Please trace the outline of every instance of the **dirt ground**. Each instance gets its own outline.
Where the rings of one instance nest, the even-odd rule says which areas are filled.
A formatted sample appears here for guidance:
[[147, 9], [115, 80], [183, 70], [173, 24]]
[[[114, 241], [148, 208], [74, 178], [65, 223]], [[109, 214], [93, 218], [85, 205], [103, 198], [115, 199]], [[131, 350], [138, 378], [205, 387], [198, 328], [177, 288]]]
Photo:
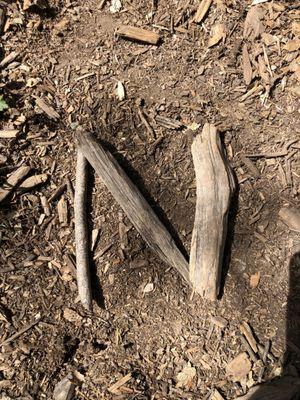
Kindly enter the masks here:
[[[110, 0], [102, 5], [100, 0], [32, 1], [0, 1], [5, 16], [1, 44], [1, 61], [11, 54], [11, 59], [1, 65], [1, 93], [9, 108], [1, 112], [1, 130], [18, 130], [15, 138], [0, 138], [0, 184], [4, 184], [11, 172], [23, 164], [31, 167], [29, 175], [48, 174], [47, 181], [28, 191], [16, 190], [0, 204], [0, 396], [4, 399], [51, 399], [57, 383], [70, 373], [76, 382], [75, 399], [233, 399], [248, 392], [250, 387], [284, 374], [287, 365], [299, 367], [300, 343], [292, 340], [290, 334], [299, 328], [300, 319], [289, 313], [288, 306], [300, 298], [297, 288], [298, 266], [290, 263], [290, 257], [300, 251], [299, 235], [279, 219], [278, 212], [282, 206], [299, 206], [300, 182], [300, 65], [300, 11], [296, 1], [266, 1], [251, 7], [251, 1], [214, 0], [203, 20], [198, 24], [193, 21], [199, 0], [122, 1], [121, 11], [112, 13]], [[73, 201], [76, 149], [72, 128], [77, 122], [96, 135], [114, 155], [171, 232], [189, 254], [196, 196], [195, 179], [190, 147], [194, 136], [200, 132], [205, 122], [216, 124], [238, 183], [229, 218], [229, 229], [225, 257], [221, 300], [214, 302], [205, 301], [190, 290], [176, 271], [163, 264], [147, 246], [122, 212], [99, 178], [90, 169], [90, 231], [99, 232], [94, 248], [93, 280], [94, 314], [86, 313], [79, 303], [76, 284]], [[239, 326], [246, 321], [251, 327], [258, 343], [271, 348], [265, 360], [257, 353], [257, 361], [251, 359], [251, 369], [238, 381], [228, 375], [227, 363], [246, 350]], [[139, 26], [159, 33], [161, 40], [157, 46], [127, 40], [114, 34], [121, 24]], [[128, 244], [124, 250], [118, 233], [120, 222], [128, 228]], [[169, 129], [159, 116], [180, 122], [181, 128]], [[115, 95], [118, 80], [124, 85], [126, 96], [122, 101]], [[212, 317], [222, 317], [228, 322], [225, 327], [216, 326]], [[114, 391], [112, 385], [127, 374], [128, 380]], [[148, 128], [139, 116], [140, 109], [148, 122]], [[49, 210], [43, 206], [41, 198], [48, 200]], [[191, 375], [183, 380], [181, 372]]]

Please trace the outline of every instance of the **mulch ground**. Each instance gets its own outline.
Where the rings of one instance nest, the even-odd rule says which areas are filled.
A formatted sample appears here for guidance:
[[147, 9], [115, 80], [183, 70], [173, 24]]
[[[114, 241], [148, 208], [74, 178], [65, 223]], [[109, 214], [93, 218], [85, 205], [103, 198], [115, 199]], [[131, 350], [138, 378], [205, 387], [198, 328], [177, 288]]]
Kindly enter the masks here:
[[[121, 10], [112, 13], [110, 2], [70, 0], [24, 1], [0, 1], [2, 29], [0, 72], [1, 77], [0, 184], [5, 185], [10, 174], [22, 165], [30, 166], [29, 176], [47, 174], [47, 180], [27, 190], [16, 188], [0, 205], [0, 391], [3, 399], [51, 399], [56, 384], [71, 373], [76, 384], [75, 399], [233, 399], [248, 392], [251, 387], [284, 374], [287, 364], [299, 367], [300, 344], [295, 337], [300, 321], [297, 312], [299, 266], [289, 258], [300, 251], [299, 233], [292, 230], [277, 216], [281, 206], [299, 206], [300, 180], [300, 103], [300, 9], [293, 1], [258, 1], [214, 0], [200, 24], [194, 22], [199, 0], [121, 1]], [[98, 137], [114, 155], [176, 239], [189, 253], [196, 198], [196, 186], [190, 147], [193, 139], [207, 121], [216, 125], [239, 186], [230, 211], [221, 300], [217, 302], [205, 301], [187, 287], [177, 272], [162, 263], [144, 243], [98, 177], [90, 170], [90, 230], [95, 236], [93, 271], [94, 314], [87, 314], [78, 301], [75, 264], [73, 198], [76, 150], [73, 134], [74, 124], [79, 123]], [[115, 34], [120, 24], [138, 26], [158, 33], [162, 39], [157, 46], [127, 40]], [[228, 373], [228, 364], [243, 351], [250, 366], [237, 380]], [[253, 360], [242, 338], [241, 325], [247, 322], [260, 346]], [[128, 243], [125, 249], [119, 236], [119, 223], [126, 225]], [[120, 101], [116, 91], [119, 81], [125, 89], [125, 98]], [[165, 119], [179, 123], [172, 130]], [[111, 385], [128, 376], [117, 388]]]

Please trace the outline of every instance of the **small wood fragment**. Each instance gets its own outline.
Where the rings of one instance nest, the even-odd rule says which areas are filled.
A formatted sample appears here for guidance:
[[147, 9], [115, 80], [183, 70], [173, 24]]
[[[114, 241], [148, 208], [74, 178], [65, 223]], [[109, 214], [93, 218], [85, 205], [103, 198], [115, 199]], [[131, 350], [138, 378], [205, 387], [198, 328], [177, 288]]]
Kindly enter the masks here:
[[225, 39], [226, 37], [225, 24], [221, 23], [217, 23], [219, 24], [214, 25], [212, 29], [211, 36], [209, 39], [208, 43], [208, 47], [210, 47], [214, 46], [220, 42], [220, 41]]
[[246, 167], [253, 176], [255, 178], [259, 178], [260, 176], [260, 172], [256, 166], [252, 161], [252, 160], [245, 156], [246, 155], [241, 154], [240, 157], [241, 160]]
[[244, 335], [252, 349], [256, 354], [258, 350], [257, 346], [257, 343], [253, 335], [251, 328], [248, 323], [244, 321], [240, 326], [240, 330], [243, 335]]
[[67, 225], [68, 219], [68, 208], [66, 200], [64, 196], [63, 195], [59, 201], [58, 200], [57, 207], [59, 222], [63, 225]]
[[45, 183], [48, 179], [48, 175], [46, 174], [39, 174], [41, 175], [37, 175], [31, 176], [26, 179], [19, 185], [18, 190], [22, 191], [26, 191], [35, 187], [41, 184], [41, 183]]
[[222, 151], [221, 142], [215, 126], [205, 123], [202, 133], [197, 135], [192, 145], [192, 154], [196, 176], [197, 192], [195, 219], [192, 237], [190, 260], [190, 279], [196, 291], [202, 296], [207, 299], [216, 300], [220, 289], [220, 283], [223, 254], [227, 231], [227, 219], [231, 196], [234, 186], [233, 180], [229, 166]]
[[251, 370], [251, 363], [246, 353], [244, 352], [245, 353], [241, 353], [231, 361], [227, 364], [226, 371], [227, 376], [233, 380], [234, 381], [239, 381], [246, 377], [247, 375]]
[[298, 232], [300, 232], [300, 209], [299, 209], [295, 207], [282, 207], [279, 212], [279, 216], [283, 222], [287, 225], [289, 229]]
[[0, 189], [0, 202], [2, 202], [26, 176], [29, 172], [31, 168], [28, 166], [21, 166], [10, 175], [6, 182]]
[[50, 197], [48, 201], [50, 202], [48, 203], [50, 203], [56, 200], [63, 194], [67, 187], [66, 183], [64, 183], [58, 187], [57, 188]]
[[164, 261], [169, 265], [177, 269], [187, 282], [189, 282], [188, 264], [169, 233], [160, 221], [150, 206], [110, 153], [103, 148], [92, 135], [88, 133], [78, 132], [77, 139], [80, 149], [102, 180], [137, 230], [148, 244], [160, 257]]
[[0, 138], [16, 138], [19, 132], [19, 130], [12, 129], [8, 130], [10, 129], [6, 130], [0, 130]]
[[243, 47], [243, 73], [245, 84], [248, 85], [251, 83], [252, 79], [252, 75], [253, 73], [249, 55], [248, 50], [246, 42]]
[[210, 398], [208, 399], [211, 400], [224, 400], [224, 398], [217, 389], [214, 389], [214, 390]]
[[44, 213], [48, 218], [51, 214], [50, 206], [46, 197], [47, 196], [42, 195], [40, 198], [41, 203]]
[[156, 122], [160, 125], [168, 129], [176, 130], [180, 129], [184, 126], [182, 122], [175, 120], [159, 115], [158, 114], [155, 118]]
[[150, 31], [140, 28], [127, 25], [121, 25], [117, 30], [117, 34], [122, 37], [133, 40], [138, 41], [145, 43], [156, 45], [159, 43], [160, 37], [156, 32]]
[[124, 385], [132, 378], [132, 374], [130, 373], [129, 373], [120, 379], [115, 383], [107, 389], [110, 393], [115, 394], [119, 394], [119, 392], [118, 390]]
[[195, 16], [194, 18], [194, 22], [198, 23], [202, 22], [202, 21], [206, 15], [212, 3], [212, 0], [202, 0], [200, 3]]
[[221, 328], [222, 329], [223, 329], [228, 325], [228, 321], [224, 318], [219, 316], [211, 316], [211, 322], [215, 325]]
[[14, 51], [10, 53], [0, 62], [0, 67], [2, 67], [2, 68], [14, 61], [20, 54], [19, 52], [15, 51]]
[[92, 295], [90, 273], [89, 249], [90, 249], [88, 232], [86, 204], [87, 198], [88, 165], [86, 159], [79, 148], [77, 152], [76, 179], [76, 183], [74, 203], [75, 225], [76, 258], [77, 280], [78, 290], [80, 299], [83, 305], [88, 311], [92, 311]]
[[36, 105], [52, 119], [56, 120], [60, 118], [60, 116], [51, 106], [47, 104], [45, 100], [37, 96], [34, 96], [35, 98]]
[[245, 338], [244, 336], [240, 336], [242, 337], [240, 338], [242, 343], [247, 351], [250, 357], [253, 362], [256, 362], [258, 359], [256, 355], [252, 349], [248, 342]]
[[155, 140], [156, 136], [155, 133], [152, 127], [149, 123], [145, 115], [144, 114], [142, 107], [139, 104], [139, 99], [137, 102], [137, 108], [138, 114], [140, 118], [142, 123], [143, 123], [146, 128], [147, 131], [149, 135], [149, 138], [152, 139], [154, 138]]
[[56, 384], [54, 389], [53, 396], [53, 400], [71, 400], [74, 398], [75, 392], [75, 387], [76, 387], [73, 381], [72, 380], [72, 376], [73, 375], [69, 374]]

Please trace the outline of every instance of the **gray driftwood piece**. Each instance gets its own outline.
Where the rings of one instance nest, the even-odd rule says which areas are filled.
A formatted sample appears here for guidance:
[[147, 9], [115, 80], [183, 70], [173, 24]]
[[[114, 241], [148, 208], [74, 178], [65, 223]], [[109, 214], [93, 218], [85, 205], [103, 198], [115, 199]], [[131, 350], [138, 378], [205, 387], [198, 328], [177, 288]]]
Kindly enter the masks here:
[[192, 153], [196, 177], [197, 194], [196, 205], [195, 218], [192, 236], [190, 259], [190, 280], [196, 291], [204, 298], [212, 300], [216, 300], [219, 293], [222, 263], [227, 230], [227, 218], [232, 192], [234, 188], [233, 177], [230, 169], [225, 159], [222, 151], [221, 142], [215, 126], [205, 123], [202, 133], [196, 136], [192, 145]]
[[87, 178], [88, 170], [87, 172], [88, 163], [86, 159], [82, 154], [82, 152], [78, 149], [77, 154], [76, 177], [76, 182], [74, 204], [75, 226], [76, 261], [77, 281], [79, 296], [82, 303], [85, 308], [90, 311], [92, 310], [92, 295], [90, 275], [89, 244], [89, 238], [88, 233], [86, 204], [87, 196]]
[[77, 137], [78, 145], [83, 154], [90, 163], [127, 216], [140, 234], [147, 243], [158, 255], [161, 259], [169, 265], [177, 269], [187, 282], [189, 282], [188, 264], [169, 233], [160, 221], [157, 216], [137, 188], [128, 177], [110, 153], [103, 148], [99, 142], [89, 133], [78, 132]]

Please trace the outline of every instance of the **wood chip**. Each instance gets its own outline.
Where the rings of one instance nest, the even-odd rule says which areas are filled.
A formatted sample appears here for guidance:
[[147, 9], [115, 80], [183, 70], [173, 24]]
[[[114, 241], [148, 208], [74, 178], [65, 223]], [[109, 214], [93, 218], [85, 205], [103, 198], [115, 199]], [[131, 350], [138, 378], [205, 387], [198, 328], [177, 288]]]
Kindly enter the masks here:
[[58, 201], [57, 205], [57, 209], [58, 213], [59, 221], [61, 224], [66, 225], [68, 221], [68, 208], [66, 200], [64, 196], [63, 195], [59, 201]]
[[145, 43], [156, 45], [159, 43], [160, 37], [157, 33], [140, 28], [127, 25], [121, 25], [118, 29], [116, 33], [120, 36], [129, 39], [139, 41]]
[[16, 138], [19, 132], [19, 130], [12, 129], [10, 130], [0, 130], [0, 138]]
[[227, 376], [234, 381], [239, 381], [246, 377], [247, 375], [251, 370], [251, 363], [246, 353], [244, 352], [242, 353], [241, 353], [231, 361], [227, 364], [226, 371]]
[[52, 119], [56, 120], [60, 118], [60, 115], [49, 105], [45, 102], [45, 100], [37, 96], [34, 96], [35, 98], [36, 105]]
[[262, 8], [258, 5], [250, 8], [245, 19], [244, 26], [244, 31], [243, 35], [245, 39], [249, 38], [254, 39], [260, 36], [264, 31], [264, 26], [262, 22], [263, 15]]
[[115, 394], [119, 394], [119, 389], [124, 385], [132, 378], [132, 374], [130, 373], [129, 373], [120, 379], [114, 384], [107, 389], [110, 393]]
[[0, 189], [0, 202], [4, 200], [14, 189], [17, 184], [22, 181], [29, 172], [31, 168], [28, 166], [21, 166], [11, 174], [4, 185]]
[[249, 55], [248, 50], [246, 42], [243, 47], [243, 73], [245, 84], [248, 85], [251, 83], [252, 79], [252, 75], [253, 73]]
[[0, 66], [1, 67], [3, 68], [4, 67], [14, 61], [20, 54], [19, 52], [14, 51], [10, 53], [1, 61]]
[[121, 101], [125, 99], [125, 89], [123, 83], [120, 81], [118, 81], [117, 85], [116, 94], [119, 100]]
[[260, 281], [260, 273], [258, 270], [258, 272], [250, 276], [250, 287], [253, 289], [257, 288], [258, 285]]
[[288, 229], [298, 232], [300, 232], [300, 209], [293, 207], [282, 207], [279, 212], [279, 216], [284, 223], [290, 228]]
[[228, 325], [228, 321], [224, 318], [219, 316], [211, 316], [211, 322], [215, 325], [223, 329]]
[[285, 44], [284, 49], [290, 52], [292, 52], [296, 51], [300, 49], [300, 38], [298, 38], [296, 39], [290, 40]]
[[213, 26], [212, 31], [211, 37], [209, 39], [208, 43], [208, 47], [211, 47], [219, 43], [220, 41], [225, 39], [226, 35], [225, 25], [221, 23]]
[[65, 377], [55, 385], [55, 386], [53, 394], [53, 399], [56, 400], [71, 400], [74, 398], [75, 392], [75, 385], [73, 381], [72, 380], [72, 376], [69, 375]]
[[224, 398], [217, 389], [214, 389], [214, 390], [210, 398], [210, 400], [224, 400]]
[[240, 326], [240, 330], [241, 332], [246, 338], [249, 344], [254, 352], [257, 353], [258, 349], [257, 348], [257, 344], [252, 332], [250, 325], [246, 322], [244, 321]]
[[45, 183], [48, 179], [48, 175], [46, 174], [42, 174], [38, 175], [35, 175], [28, 178], [23, 181], [18, 188], [18, 190], [25, 191], [33, 188], [41, 184], [41, 183]]
[[182, 371], [178, 373], [177, 378], [176, 376], [177, 382], [176, 387], [179, 388], [184, 388], [189, 389], [192, 387], [194, 378], [195, 378], [196, 374], [196, 369], [189, 364], [191, 363], [188, 363], [182, 370]]
[[200, 3], [195, 16], [194, 18], [194, 22], [198, 23], [202, 22], [202, 21], [207, 13], [212, 3], [212, 0], [202, 0]]
[[63, 316], [66, 320], [70, 322], [79, 324], [81, 322], [82, 318], [78, 313], [73, 310], [69, 308], [65, 308], [63, 312]]

